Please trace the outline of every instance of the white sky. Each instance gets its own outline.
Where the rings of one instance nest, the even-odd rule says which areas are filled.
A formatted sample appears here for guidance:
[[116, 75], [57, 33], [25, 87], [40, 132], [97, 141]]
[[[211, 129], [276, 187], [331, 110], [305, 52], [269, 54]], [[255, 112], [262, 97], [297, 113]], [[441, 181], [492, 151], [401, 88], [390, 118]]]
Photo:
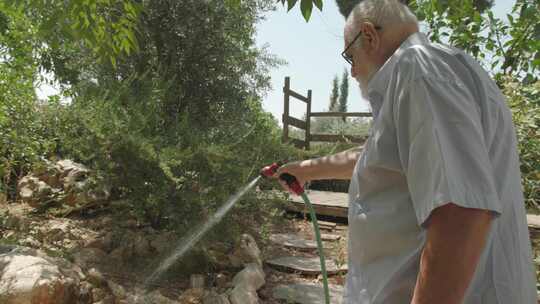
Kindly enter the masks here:
[[[283, 95], [282, 90], [285, 76], [291, 76], [291, 88], [306, 96], [308, 88], [312, 90], [312, 111], [325, 111], [327, 107], [333, 78], [337, 73], [340, 77], [347, 65], [340, 55], [343, 48], [342, 34], [345, 21], [339, 12], [334, 0], [325, 0], [322, 12], [314, 8], [311, 20], [307, 24], [301, 15], [298, 5], [287, 13], [285, 7], [277, 4], [277, 10], [266, 14], [266, 20], [257, 25], [257, 46], [268, 45], [269, 52], [285, 60], [288, 64], [272, 70], [271, 75], [272, 89], [265, 97], [263, 103], [264, 110], [271, 112], [281, 123], [281, 117], [283, 110]], [[361, 98], [356, 81], [349, 76], [349, 85], [348, 112], [354, 112], [369, 111], [367, 102]], [[515, 0], [495, 0], [494, 13], [496, 17], [506, 20], [505, 15], [510, 13]], [[291, 98], [290, 113], [297, 118], [301, 118], [306, 109], [304, 103]]]

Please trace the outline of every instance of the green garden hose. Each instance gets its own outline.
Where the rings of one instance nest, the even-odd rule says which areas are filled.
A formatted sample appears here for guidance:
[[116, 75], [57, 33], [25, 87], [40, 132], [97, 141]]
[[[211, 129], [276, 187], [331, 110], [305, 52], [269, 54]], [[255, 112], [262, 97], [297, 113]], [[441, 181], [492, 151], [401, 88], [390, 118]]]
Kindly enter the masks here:
[[312, 220], [315, 233], [320, 260], [322, 276], [323, 276], [323, 285], [325, 297], [325, 303], [330, 304], [330, 299], [328, 282], [327, 275], [325, 259], [323, 249], [318, 223], [314, 209], [310, 201], [305, 192], [302, 192], [301, 195], [302, 199], [309, 208], [311, 220]]

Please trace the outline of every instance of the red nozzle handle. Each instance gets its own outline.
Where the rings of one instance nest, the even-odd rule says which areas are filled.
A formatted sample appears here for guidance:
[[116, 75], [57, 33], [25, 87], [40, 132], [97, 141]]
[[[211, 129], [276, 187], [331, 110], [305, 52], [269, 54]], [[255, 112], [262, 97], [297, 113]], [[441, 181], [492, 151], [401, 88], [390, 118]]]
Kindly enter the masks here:
[[[279, 176], [279, 179], [283, 180], [295, 194], [300, 195], [304, 192], [304, 190], [302, 186], [294, 176], [288, 173], [284, 173]], [[261, 175], [264, 177], [270, 177], [274, 175], [277, 171], [279, 167], [281, 167], [283, 163], [281, 162], [277, 162], [265, 167], [261, 170]]]
[[264, 177], [270, 177], [274, 175], [277, 171], [279, 167], [281, 167], [283, 163], [281, 162], [276, 162], [261, 169], [260, 174]]
[[298, 181], [296, 177], [288, 173], [284, 173], [279, 176], [280, 179], [284, 181], [295, 194], [300, 195], [305, 191]]

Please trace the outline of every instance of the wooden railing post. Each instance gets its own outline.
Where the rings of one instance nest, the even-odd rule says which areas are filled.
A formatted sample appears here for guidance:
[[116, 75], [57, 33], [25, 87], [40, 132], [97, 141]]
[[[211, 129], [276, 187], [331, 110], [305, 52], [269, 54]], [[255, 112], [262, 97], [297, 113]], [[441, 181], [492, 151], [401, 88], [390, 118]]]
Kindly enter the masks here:
[[307, 94], [308, 103], [307, 101], [306, 121], [305, 140], [305, 149], [308, 150], [310, 149], [310, 143], [311, 139], [310, 126], [311, 115], [312, 95], [312, 90], [308, 90], [308, 96]]
[[284, 96], [284, 112], [282, 117], [283, 129], [283, 142], [287, 142], [289, 140], [288, 133], [288, 122], [287, 118], [289, 117], [289, 95], [290, 83], [290, 79], [289, 77], [285, 77], [285, 84], [283, 88]]

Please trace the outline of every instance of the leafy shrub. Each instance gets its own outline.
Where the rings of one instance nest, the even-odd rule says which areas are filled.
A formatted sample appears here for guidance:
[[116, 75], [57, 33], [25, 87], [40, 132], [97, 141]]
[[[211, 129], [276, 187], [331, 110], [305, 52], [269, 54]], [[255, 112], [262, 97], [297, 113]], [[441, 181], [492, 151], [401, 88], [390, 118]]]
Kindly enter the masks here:
[[526, 205], [529, 210], [538, 212], [540, 209], [540, 113], [540, 81], [528, 85], [519, 83], [509, 78], [508, 77], [504, 83], [503, 90], [508, 99], [509, 106], [511, 107], [518, 140], [522, 178], [522, 183], [524, 191]]

